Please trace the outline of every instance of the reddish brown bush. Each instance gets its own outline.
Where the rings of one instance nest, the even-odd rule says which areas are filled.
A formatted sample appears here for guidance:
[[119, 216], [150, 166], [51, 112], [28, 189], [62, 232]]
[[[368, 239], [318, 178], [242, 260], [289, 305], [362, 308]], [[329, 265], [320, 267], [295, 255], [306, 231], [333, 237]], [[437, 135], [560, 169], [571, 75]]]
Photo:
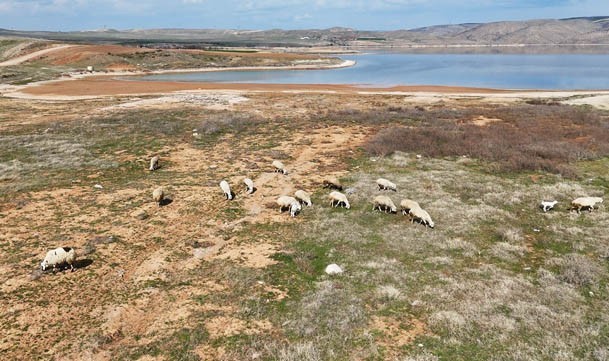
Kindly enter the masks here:
[[[573, 173], [568, 164], [578, 160], [589, 160], [609, 155], [609, 121], [596, 110], [558, 105], [518, 105], [493, 108], [476, 108], [451, 112], [445, 110], [421, 112], [415, 109], [409, 115], [418, 114], [400, 125], [385, 128], [367, 142], [365, 149], [372, 154], [384, 156], [399, 151], [420, 153], [431, 157], [458, 156], [466, 155], [470, 157], [493, 162], [503, 170], [510, 171], [530, 170], [552, 172], [572, 177]], [[472, 121], [480, 116], [499, 120], [480, 125]]]

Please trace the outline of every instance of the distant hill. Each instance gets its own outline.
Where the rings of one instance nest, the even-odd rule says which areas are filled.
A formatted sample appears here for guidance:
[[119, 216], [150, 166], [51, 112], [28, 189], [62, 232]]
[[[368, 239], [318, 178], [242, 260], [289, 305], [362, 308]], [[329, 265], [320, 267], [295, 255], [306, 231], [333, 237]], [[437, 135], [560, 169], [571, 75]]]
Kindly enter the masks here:
[[406, 30], [384, 31], [365, 31], [339, 27], [327, 29], [293, 30], [274, 29], [270, 30], [200, 29], [163, 29], [101, 30], [66, 32], [20, 31], [0, 29], [0, 36], [17, 36], [62, 41], [85, 42], [133, 43], [145, 46], [152, 46], [169, 43], [176, 47], [231, 46], [284, 46], [288, 47], [339, 46], [385, 46], [398, 47], [455, 46], [554, 45], [609, 45], [609, 16], [595, 16], [583, 17], [521, 21], [506, 21], [487, 23], [474, 23], [439, 25]]

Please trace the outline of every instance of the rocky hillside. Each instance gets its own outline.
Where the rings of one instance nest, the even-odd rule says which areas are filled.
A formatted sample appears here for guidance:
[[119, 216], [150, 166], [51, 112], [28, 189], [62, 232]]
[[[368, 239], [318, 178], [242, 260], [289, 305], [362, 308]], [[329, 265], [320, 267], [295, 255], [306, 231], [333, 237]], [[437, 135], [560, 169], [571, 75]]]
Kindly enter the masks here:
[[609, 17], [595, 17], [478, 23], [442, 25], [406, 30], [384, 31], [362, 31], [354, 29], [337, 27], [328, 29], [296, 30], [284, 30], [278, 29], [262, 30], [180, 29], [159, 29], [105, 30], [70, 32], [17, 31], [0, 29], [0, 36], [23, 36], [64, 41], [87, 41], [130, 43], [154, 46], [170, 43], [178, 47], [230, 46], [354, 46], [387, 45], [391, 46], [460, 45], [478, 46], [483, 45], [512, 45], [517, 44], [540, 45], [562, 45], [609, 44]]

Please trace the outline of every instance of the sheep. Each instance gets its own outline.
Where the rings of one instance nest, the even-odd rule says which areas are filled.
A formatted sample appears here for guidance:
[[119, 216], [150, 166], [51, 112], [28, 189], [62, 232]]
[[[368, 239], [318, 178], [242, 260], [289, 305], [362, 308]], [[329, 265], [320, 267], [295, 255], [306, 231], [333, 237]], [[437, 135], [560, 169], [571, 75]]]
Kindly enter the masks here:
[[329, 177], [329, 178], [324, 179], [322, 185], [323, 183], [323, 188], [336, 189], [334, 190], [342, 191], [343, 189], [343, 187], [341, 183], [337, 179], [333, 177]]
[[157, 203], [158, 203], [159, 206], [161, 206], [165, 196], [163, 187], [159, 187], [155, 189], [154, 188], [153, 194], [152, 192], [153, 201]]
[[44, 259], [40, 265], [42, 271], [45, 271], [48, 267], [52, 266], [54, 272], [56, 267], [61, 265], [66, 264], [70, 266], [72, 273], [75, 269], [74, 264], [76, 256], [74, 248], [69, 247], [60, 247], [53, 250], [48, 251]]
[[380, 196], [375, 197], [373, 201], [373, 206], [372, 210], [378, 209], [380, 211], [395, 213], [397, 212], [397, 208], [393, 202], [389, 197], [380, 195]]
[[297, 213], [299, 213], [301, 209], [301, 205], [300, 204], [294, 197], [288, 196], [283, 195], [283, 196], [278, 197], [276, 201], [277, 205], [279, 205], [279, 209], [280, 213], [285, 209], [283, 208], [289, 208], [290, 210], [290, 216], [295, 217]]
[[420, 205], [415, 201], [408, 199], [403, 199], [400, 203], [400, 208], [402, 212], [403, 216], [404, 215], [408, 214], [411, 209], [416, 208], [420, 208]]
[[247, 188], [247, 193], [250, 194], [254, 193], [255, 189], [253, 181], [249, 178], [245, 178], [243, 181]]
[[149, 171], [153, 171], [157, 169], [159, 169], [159, 156], [155, 156], [150, 159], [150, 164]]
[[378, 178], [376, 181], [377, 184], [379, 188], [379, 190], [390, 190], [396, 192], [397, 190], [397, 188], [396, 184], [386, 179], [382, 178]]
[[[334, 191], [329, 194], [329, 197], [331, 201], [331, 206], [334, 207], [343, 204], [345, 208], [349, 209], [350, 205], [347, 198], [344, 194], [337, 191]], [[336, 206], [335, 204], [336, 201]]]
[[289, 174], [288, 173], [288, 170], [287, 170], [282, 162], [277, 160], [274, 160], [272, 163], [273, 167], [275, 168], [275, 172], [279, 172], [285, 175]]
[[305, 204], [310, 207], [312, 204], [310, 194], [303, 190], [297, 190], [294, 194], [296, 199], [302, 203]]
[[571, 203], [571, 209], [569, 210], [576, 210], [579, 214], [582, 209], [586, 208], [591, 212], [593, 211], [594, 207], [597, 203], [602, 203], [603, 199], [599, 197], [581, 197], [574, 199]]
[[417, 208], [411, 208], [409, 211], [409, 215], [410, 215], [413, 222], [418, 221], [427, 227], [434, 228], [434, 223], [431, 218], [427, 211], [419, 207], [415, 207]]
[[225, 195], [227, 200], [232, 200], [233, 198], [233, 194], [232, 194], [230, 186], [227, 181], [223, 180], [220, 183], [220, 187]]
[[544, 212], [546, 212], [553, 209], [556, 204], [558, 203], [556, 200], [552, 201], [545, 201], [545, 200], [541, 202], [540, 207], [543, 211]]

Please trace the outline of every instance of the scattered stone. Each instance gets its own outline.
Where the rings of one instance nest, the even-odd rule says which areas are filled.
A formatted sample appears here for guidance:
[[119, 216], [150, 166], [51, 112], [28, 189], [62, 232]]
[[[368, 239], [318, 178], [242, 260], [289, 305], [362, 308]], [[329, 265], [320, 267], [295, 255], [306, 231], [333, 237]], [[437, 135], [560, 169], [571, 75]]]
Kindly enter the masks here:
[[39, 279], [43, 274], [42, 270], [38, 269], [35, 269], [30, 275], [30, 280], [34, 281], [35, 280]]
[[133, 217], [140, 220], [144, 220], [148, 218], [149, 217], [148, 213], [144, 210], [137, 210], [132, 213], [132, 215]]
[[345, 191], [346, 194], [350, 195], [356, 193], [356, 189], [352, 187], [348, 188]]
[[329, 275], [333, 275], [342, 274], [343, 272], [343, 271], [340, 266], [339, 266], [336, 264], [329, 264], [325, 269], [325, 273]]
[[94, 188], [99, 189], [103, 189], [103, 186], [99, 184], [95, 184], [94, 187]]

